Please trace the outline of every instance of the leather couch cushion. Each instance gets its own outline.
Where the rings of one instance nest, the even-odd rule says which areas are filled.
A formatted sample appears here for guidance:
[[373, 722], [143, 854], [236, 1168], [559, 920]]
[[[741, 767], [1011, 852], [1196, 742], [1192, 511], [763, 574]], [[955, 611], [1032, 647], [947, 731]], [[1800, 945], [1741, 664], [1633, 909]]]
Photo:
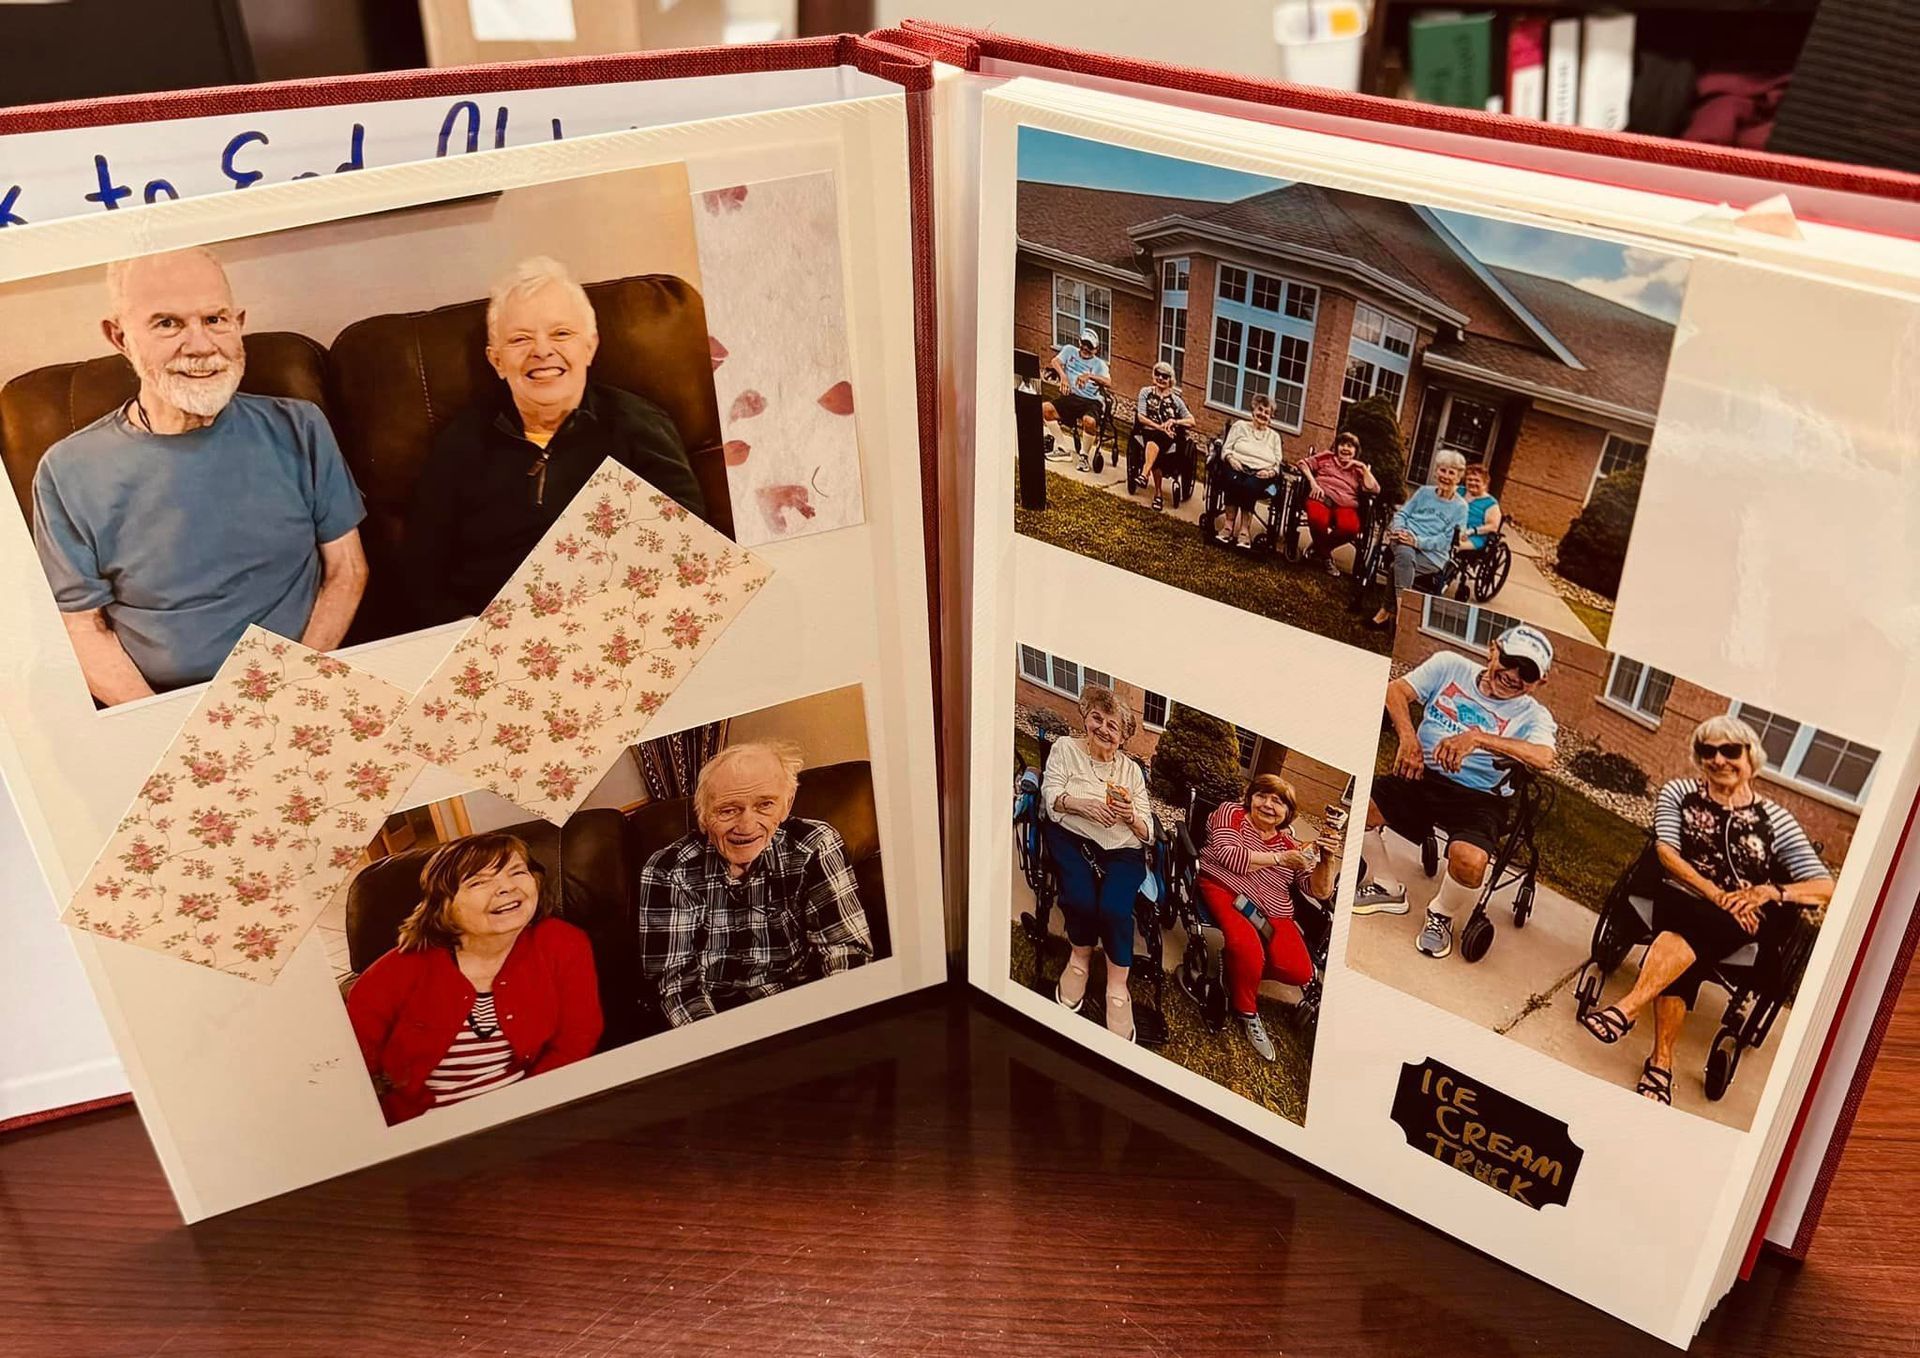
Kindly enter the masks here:
[[[130, 363], [116, 353], [94, 359], [40, 368], [18, 376], [0, 388], [0, 456], [23, 514], [31, 518], [31, 482], [40, 460], [53, 444], [127, 402], [139, 388]], [[332, 418], [326, 395], [327, 350], [307, 336], [288, 332], [262, 332], [245, 336], [246, 368], [240, 389], [253, 394], [292, 397], [312, 401]]]

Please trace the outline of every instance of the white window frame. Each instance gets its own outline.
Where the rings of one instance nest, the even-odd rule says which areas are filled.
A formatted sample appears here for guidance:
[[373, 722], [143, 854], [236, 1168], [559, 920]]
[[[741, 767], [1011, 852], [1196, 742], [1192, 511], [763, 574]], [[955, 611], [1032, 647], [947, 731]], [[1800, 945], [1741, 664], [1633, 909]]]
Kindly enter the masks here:
[[[1476, 655], [1483, 654], [1485, 645], [1507, 629], [1520, 623], [1520, 618], [1474, 603], [1464, 603], [1423, 593], [1420, 631]], [[1442, 610], [1465, 609], [1465, 637], [1434, 621], [1435, 605], [1441, 606]], [[1483, 620], [1487, 623], [1487, 638], [1477, 642], [1473, 639]]]
[[[1050, 686], [1051, 658], [1046, 652], [1022, 643], [1019, 647], [1019, 675], [1028, 682]], [[1042, 672], [1037, 676], [1028, 669], [1028, 656], [1037, 657]]]
[[[1176, 385], [1184, 381], [1184, 356], [1190, 340], [1189, 325], [1189, 306], [1191, 266], [1190, 257], [1163, 258], [1160, 265], [1161, 287], [1157, 353], [1158, 361], [1168, 363], [1174, 368]], [[1186, 278], [1189, 286], [1174, 286], [1175, 269], [1180, 277]]]
[[1601, 451], [1596, 460], [1582, 504], [1589, 501], [1600, 479], [1606, 474], [1601, 469], [1607, 458], [1608, 451], [1615, 442], [1637, 446], [1644, 449], [1639, 460], [1643, 466], [1650, 450], [1650, 433], [1645, 441], [1631, 437], [1609, 430], [1605, 434]]
[[[1274, 398], [1274, 427], [1288, 433], [1300, 434], [1307, 420], [1307, 401], [1311, 386], [1317, 323], [1324, 301], [1319, 288], [1270, 271], [1221, 260], [1216, 265], [1215, 293], [1207, 343], [1208, 364], [1205, 397], [1208, 407], [1238, 416], [1251, 416], [1250, 376], [1264, 376], [1269, 384], [1268, 395]], [[1251, 326], [1273, 334], [1273, 372], [1261, 374], [1247, 366], [1248, 331]], [[1284, 380], [1278, 375], [1283, 345], [1289, 339], [1305, 347], [1300, 381]], [[1230, 364], [1216, 357], [1223, 321], [1239, 325], [1238, 359]], [[1245, 302], [1228, 301], [1221, 284], [1228, 269], [1246, 274]], [[1273, 310], [1253, 304], [1253, 297], [1259, 278], [1278, 283], [1278, 305]], [[1283, 417], [1277, 393], [1282, 385], [1299, 391], [1299, 418], [1290, 422]], [[1297, 295], [1305, 298], [1314, 318], [1304, 319], [1287, 313], [1287, 304]], [[1227, 399], [1216, 396], [1215, 390], [1225, 369], [1232, 371], [1232, 392]]]
[[[1146, 729], [1157, 732], [1164, 731], [1166, 724], [1166, 718], [1170, 717], [1172, 702], [1167, 696], [1148, 690], [1143, 690], [1141, 709], [1141, 723]], [[1155, 722], [1147, 715], [1152, 701], [1157, 699], [1162, 704], [1161, 721]]]
[[[1854, 795], [1801, 775], [1799, 769], [1817, 735], [1824, 733], [1812, 723], [1798, 721], [1788, 714], [1761, 707], [1779, 720], [1796, 722], [1797, 729], [1785, 758], [1776, 763], [1770, 758], [1760, 777], [1792, 788], [1818, 801], [1849, 810], [1857, 810], [1868, 799], [1879, 771], [1879, 761], [1884, 752], [1874, 751], [1874, 762], [1858, 794]], [[1730, 714], [1743, 720], [1747, 704], [1735, 702]], [[1832, 732], [1823, 732], [1833, 739], [1846, 739]]]
[[[1110, 288], [1061, 273], [1053, 273], [1052, 278], [1052, 298], [1054, 342], [1054, 355], [1062, 347], [1076, 342], [1082, 329], [1092, 329], [1100, 336], [1101, 346], [1098, 357], [1109, 361], [1112, 347], [1111, 330], [1113, 311], [1113, 294]], [[1074, 313], [1062, 309], [1062, 284], [1079, 291], [1074, 299], [1078, 309], [1077, 318], [1071, 322], [1070, 331], [1063, 333], [1062, 318]], [[1088, 300], [1092, 296], [1105, 297], [1106, 322], [1087, 320]]]
[[[1347, 357], [1350, 363], [1356, 359], [1370, 368], [1365, 396], [1379, 394], [1381, 372], [1392, 372], [1398, 375], [1401, 384], [1393, 399], [1396, 418], [1402, 410], [1408, 381], [1412, 353], [1418, 342], [1418, 332], [1411, 323], [1365, 303], [1356, 303], [1351, 327]], [[1384, 341], [1396, 329], [1406, 331], [1407, 354], [1400, 354], [1385, 346]], [[1343, 368], [1341, 386], [1341, 405], [1345, 406], [1365, 397], [1353, 397], [1346, 392], [1347, 373]], [[1377, 341], [1363, 337], [1363, 325], [1376, 329], [1380, 336]]]
[[[1604, 705], [1652, 729], [1657, 729], [1663, 722], [1667, 702], [1671, 699], [1672, 687], [1677, 678], [1672, 674], [1632, 658], [1616, 654], [1611, 657], [1606, 677], [1599, 695], [1599, 701]], [[1613, 696], [1614, 681], [1622, 662], [1639, 666], [1641, 672], [1635, 684], [1632, 699], [1623, 700]], [[1641, 706], [1654, 675], [1664, 675], [1667, 681], [1667, 695], [1662, 701], [1660, 713], [1656, 714]]]

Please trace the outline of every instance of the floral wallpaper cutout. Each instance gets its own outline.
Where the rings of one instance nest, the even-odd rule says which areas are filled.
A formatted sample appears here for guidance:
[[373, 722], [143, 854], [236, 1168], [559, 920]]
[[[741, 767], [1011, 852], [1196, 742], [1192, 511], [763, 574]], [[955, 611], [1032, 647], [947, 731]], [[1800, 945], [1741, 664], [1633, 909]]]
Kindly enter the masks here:
[[855, 421], [834, 177], [823, 172], [724, 188], [695, 195], [695, 225], [716, 390], [738, 543], [748, 546], [864, 523], [864, 507]]
[[453, 771], [556, 825], [569, 816], [771, 575], [768, 567], [609, 458], [597, 471], [415, 697], [396, 729], [415, 756]]
[[392, 726], [409, 699], [406, 690], [256, 627], [250, 627], [223, 663], [73, 897], [63, 918], [67, 924], [251, 980], [271, 983], [317, 917], [353, 873], [368, 838], [420, 766], [395, 740]]

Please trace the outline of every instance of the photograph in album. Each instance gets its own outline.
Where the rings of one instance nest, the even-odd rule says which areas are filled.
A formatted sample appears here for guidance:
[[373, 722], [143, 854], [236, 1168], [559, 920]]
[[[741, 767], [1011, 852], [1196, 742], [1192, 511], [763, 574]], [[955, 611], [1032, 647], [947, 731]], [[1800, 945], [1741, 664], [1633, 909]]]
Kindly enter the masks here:
[[1838, 734], [1483, 607], [1411, 593], [1401, 595], [1391, 682], [1385, 693], [1379, 760], [1366, 806], [1365, 845], [1346, 952], [1348, 966], [1612, 1084], [1740, 1130], [1750, 1125], [1859, 820], [1880, 752]]
[[1286, 181], [1023, 126], [1020, 130], [1014, 326], [1020, 533], [1288, 624], [1384, 654], [1395, 589], [1412, 589], [1490, 606], [1554, 630], [1604, 641], [1615, 604], [1689, 268], [1679, 255], [1299, 181]]
[[408, 808], [389, 816], [359, 857], [349, 881], [315, 923], [387, 1121], [406, 1121], [890, 955], [881, 855], [861, 689], [854, 685], [647, 740], [626, 750], [578, 809], [556, 826], [489, 792], [477, 791]]
[[1014, 843], [1010, 979], [1295, 1123], [1304, 1123], [1354, 778], [1304, 752], [1062, 655], [1022, 643], [1015, 678]]
[[479, 614], [603, 461], [610, 458], [731, 538], [734, 528], [686, 168], [672, 164], [154, 254], [0, 286], [10, 340], [0, 340], [0, 456], [87, 689], [102, 708], [207, 681], [249, 624], [323, 651], [402, 635]]

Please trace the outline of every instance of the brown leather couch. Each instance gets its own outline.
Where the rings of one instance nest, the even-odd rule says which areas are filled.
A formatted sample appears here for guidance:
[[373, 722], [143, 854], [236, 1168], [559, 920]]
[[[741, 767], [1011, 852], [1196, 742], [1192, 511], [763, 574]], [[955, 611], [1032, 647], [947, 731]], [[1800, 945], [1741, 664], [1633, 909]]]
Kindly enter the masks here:
[[[375, 316], [350, 324], [329, 348], [294, 332], [263, 332], [246, 336], [245, 392], [312, 400], [326, 414], [368, 507], [361, 529], [372, 573], [348, 643], [371, 640], [409, 630], [398, 575], [406, 507], [434, 437], [461, 409], [493, 394], [499, 384], [484, 355], [485, 299], [420, 312]], [[703, 301], [693, 286], [672, 275], [647, 275], [587, 285], [601, 339], [592, 371], [594, 380], [639, 394], [663, 408], [681, 432], [715, 527], [732, 536], [732, 523]], [[0, 386], [0, 457], [23, 513], [31, 518], [31, 482], [40, 459], [52, 444], [131, 399], [138, 387], [130, 366], [118, 354], [31, 370]]]
[[[635, 887], [642, 867], [654, 852], [695, 828], [690, 798], [649, 802], [627, 813], [604, 808], [578, 812], [561, 828], [539, 819], [510, 827], [547, 871], [549, 889], [559, 890], [559, 915], [587, 932], [593, 948], [606, 1028], [600, 1047], [603, 1051], [665, 1028], [655, 992], [642, 973]], [[793, 815], [831, 823], [846, 842], [877, 958], [890, 955], [890, 945], [870, 763], [851, 761], [802, 771]], [[399, 926], [418, 901], [419, 872], [432, 849], [418, 849], [384, 859], [363, 869], [350, 885], [345, 913], [350, 969], [356, 977], [396, 943]]]

